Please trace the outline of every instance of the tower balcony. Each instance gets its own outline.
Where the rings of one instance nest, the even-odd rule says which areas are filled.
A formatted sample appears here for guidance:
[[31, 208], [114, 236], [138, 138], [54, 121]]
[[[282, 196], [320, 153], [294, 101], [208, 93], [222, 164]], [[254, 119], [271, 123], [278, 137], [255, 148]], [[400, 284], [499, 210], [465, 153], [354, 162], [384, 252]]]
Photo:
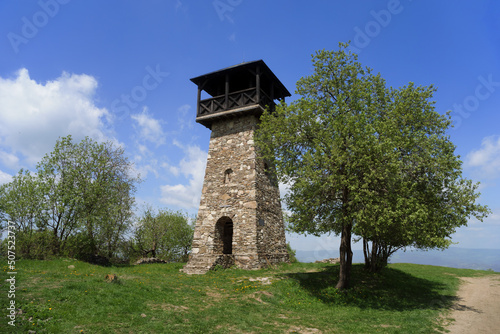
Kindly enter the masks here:
[[[197, 121], [204, 119], [216, 117], [220, 112], [222, 117], [224, 115], [221, 113], [230, 114], [245, 107], [256, 107], [260, 106], [262, 112], [267, 106], [272, 111], [275, 107], [275, 102], [261, 89], [260, 91], [255, 88], [250, 88], [230, 93], [226, 95], [221, 95], [199, 101], [197, 113]], [[249, 108], [245, 108], [246, 111]]]
[[[274, 74], [262, 60], [243, 63], [213, 72], [191, 79], [198, 87], [196, 122], [210, 128], [212, 123], [220, 119], [235, 117], [240, 117], [251, 114], [259, 117], [267, 107], [272, 111], [275, 109], [275, 100], [282, 100], [290, 94], [283, 84], [278, 80]], [[201, 99], [201, 94], [204, 90], [211, 98]]]

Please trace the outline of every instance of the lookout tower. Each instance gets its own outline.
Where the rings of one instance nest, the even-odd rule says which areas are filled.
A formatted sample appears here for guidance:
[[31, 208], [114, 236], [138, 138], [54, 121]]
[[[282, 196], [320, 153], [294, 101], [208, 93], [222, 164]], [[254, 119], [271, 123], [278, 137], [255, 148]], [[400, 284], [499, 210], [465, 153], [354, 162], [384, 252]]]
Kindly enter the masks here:
[[[259, 157], [259, 153], [254, 144], [254, 133], [259, 123], [259, 119], [266, 107], [274, 109], [276, 101], [291, 95], [285, 87], [262, 60], [258, 60], [237, 65], [190, 79], [198, 86], [197, 111], [196, 121], [212, 130], [211, 135], [204, 181], [189, 263], [181, 270], [189, 274], [202, 274], [217, 265], [227, 267], [234, 265], [244, 269], [257, 269], [272, 264], [289, 261], [286, 245], [278, 184], [271, 166]], [[204, 90], [211, 98], [201, 99]]]

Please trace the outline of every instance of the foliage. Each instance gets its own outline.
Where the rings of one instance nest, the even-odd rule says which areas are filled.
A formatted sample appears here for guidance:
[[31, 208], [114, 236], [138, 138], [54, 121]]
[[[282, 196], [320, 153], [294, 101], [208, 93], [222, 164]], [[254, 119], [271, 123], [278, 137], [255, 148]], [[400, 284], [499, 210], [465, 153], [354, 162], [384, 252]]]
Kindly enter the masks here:
[[353, 233], [365, 238], [366, 244], [372, 242], [371, 252], [366, 247], [367, 261], [374, 270], [378, 270], [392, 251], [403, 247], [414, 246], [418, 248], [445, 248], [450, 244], [449, 236], [472, 215], [481, 220], [488, 211], [486, 207], [475, 204], [477, 185], [461, 178], [461, 161], [454, 154], [454, 147], [444, 133], [451, 123], [448, 118], [435, 112], [431, 99], [434, 88], [409, 85], [400, 89], [388, 89], [380, 75], [374, 75], [371, 69], [362, 67], [355, 54], [346, 51], [349, 45], [340, 43], [340, 51], [319, 51], [313, 57], [314, 73], [297, 81], [297, 92], [301, 98], [289, 104], [282, 103], [273, 113], [265, 112], [257, 135], [257, 143], [265, 158], [274, 163], [280, 181], [290, 186], [290, 191], [285, 197], [286, 206], [293, 213], [289, 218], [290, 228], [295, 232], [312, 234], [333, 233], [341, 235], [340, 252], [340, 275], [337, 288], [348, 288], [352, 261], [351, 238]]
[[296, 257], [296, 250], [292, 249], [292, 248], [289, 242], [288, 242], [286, 246], [288, 254], [289, 254], [289, 259], [290, 263], [294, 263], [298, 262], [297, 258]]
[[[417, 87], [411, 83], [399, 89], [387, 90], [388, 101], [384, 110], [378, 140], [388, 148], [378, 163], [373, 164], [372, 169], [379, 177], [368, 180], [366, 186], [367, 190], [363, 195], [365, 202], [361, 210], [354, 229], [355, 233], [364, 237], [364, 246], [371, 270], [377, 270], [387, 263], [388, 257], [398, 249], [410, 246], [421, 249], [437, 248], [442, 249], [447, 248], [451, 243], [450, 235], [455, 232], [456, 228], [467, 224], [467, 219], [472, 216], [480, 220], [489, 212], [488, 208], [475, 203], [479, 196], [477, 191], [478, 185], [469, 180], [462, 178], [461, 161], [454, 153], [455, 147], [446, 134], [451, 124], [450, 119], [435, 112], [432, 99], [435, 89], [431, 87]], [[368, 240], [373, 243], [369, 252]], [[371, 154], [377, 158], [381, 155]]]
[[[442, 314], [446, 312], [453, 301], [460, 282], [459, 277], [492, 274], [487, 272], [462, 269], [406, 264], [393, 264], [374, 275], [367, 273], [361, 265], [353, 265], [353, 288], [345, 292], [334, 288], [339, 269], [338, 265], [306, 263], [284, 264], [275, 269], [248, 271], [236, 269], [211, 272], [204, 275], [188, 275], [178, 272], [183, 264], [148, 264], [137, 266], [102, 267], [69, 259], [58, 259], [46, 261], [20, 260], [17, 266], [19, 273], [16, 279], [16, 305], [24, 311], [16, 317], [16, 329], [25, 334], [30, 330], [42, 333], [69, 333], [73, 332], [96, 333], [130, 332], [139, 333], [281, 333], [295, 331], [332, 333], [434, 333]], [[105, 279], [106, 274], [116, 274], [122, 284], [107, 284]], [[0, 295], [0, 304], [7, 305], [7, 293]], [[5, 320], [0, 326], [0, 332], [9, 332]], [[272, 284], [266, 284], [255, 279], [267, 277]]]
[[[4, 221], [9, 220], [15, 223], [21, 237], [26, 236], [25, 241], [32, 240], [32, 234], [49, 232], [53, 235], [51, 245], [47, 248], [47, 252], [56, 255], [86, 249], [88, 256], [100, 255], [112, 257], [130, 226], [134, 201], [135, 184], [140, 179], [131, 175], [132, 165], [124, 155], [123, 148], [114, 146], [111, 142], [98, 143], [87, 137], [79, 143], [73, 143], [70, 135], [58, 140], [53, 151], [44, 156], [37, 166], [36, 174], [22, 170], [14, 177], [12, 182], [2, 186], [0, 205], [3, 213], [1, 217]], [[29, 247], [18, 255], [30, 257]]]
[[39, 204], [43, 199], [41, 185], [29, 171], [21, 169], [11, 182], [0, 186], [0, 218], [5, 225], [9, 220], [17, 223], [17, 231], [30, 232], [34, 230], [36, 226], [44, 224], [43, 213], [43, 208]]
[[[51, 245], [53, 245], [53, 234], [46, 230], [44, 231], [17, 231], [15, 235], [16, 236], [15, 241], [16, 256], [28, 259], [36, 259], [41, 260], [53, 257], [54, 255], [51, 251]], [[1, 243], [2, 255], [5, 254], [5, 258], [7, 256], [8, 242], [9, 239], [5, 238]]]
[[176, 212], [164, 209], [161, 209], [156, 212], [150, 207], [146, 207], [139, 221], [134, 233], [134, 241], [141, 253], [145, 256], [150, 253], [152, 257], [158, 257], [165, 260], [174, 262], [177, 261], [187, 261], [188, 256], [191, 246], [193, 234], [193, 228], [189, 223], [189, 217], [181, 212]]

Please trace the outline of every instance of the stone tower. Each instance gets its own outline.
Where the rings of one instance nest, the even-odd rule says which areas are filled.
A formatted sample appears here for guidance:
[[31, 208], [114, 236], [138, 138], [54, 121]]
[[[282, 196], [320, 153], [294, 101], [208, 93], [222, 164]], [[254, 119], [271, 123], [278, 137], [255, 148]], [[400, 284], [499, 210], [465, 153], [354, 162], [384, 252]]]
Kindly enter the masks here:
[[[211, 135], [204, 181], [192, 246], [192, 250], [188, 263], [182, 270], [189, 274], [203, 274], [218, 264], [225, 268], [234, 265], [244, 269], [257, 269], [276, 263], [289, 261], [286, 245], [278, 184], [271, 166], [261, 159], [254, 143], [254, 133], [259, 123], [259, 119], [266, 107], [273, 109], [275, 99], [283, 99], [291, 94], [262, 60], [240, 64], [191, 79], [198, 87], [197, 112], [196, 121], [212, 130]], [[203, 90], [212, 97], [205, 99], [200, 99]]]

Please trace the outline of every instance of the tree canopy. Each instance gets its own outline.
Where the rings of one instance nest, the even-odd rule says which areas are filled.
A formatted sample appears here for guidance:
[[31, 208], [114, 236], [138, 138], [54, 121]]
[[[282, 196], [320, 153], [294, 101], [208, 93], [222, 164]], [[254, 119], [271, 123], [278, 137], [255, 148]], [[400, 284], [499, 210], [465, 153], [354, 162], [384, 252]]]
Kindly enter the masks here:
[[51, 253], [58, 256], [63, 250], [72, 253], [84, 252], [87, 256], [101, 255], [109, 258], [114, 255], [131, 224], [133, 212], [135, 185], [139, 180], [139, 176], [133, 176], [132, 165], [125, 156], [123, 148], [114, 146], [111, 142], [99, 143], [87, 138], [78, 143], [73, 143], [71, 135], [58, 140], [53, 151], [44, 156], [37, 166], [36, 173], [21, 170], [10, 183], [3, 185], [0, 192], [0, 207], [3, 213], [2, 219], [12, 221], [16, 224], [26, 243], [26, 253], [36, 243], [32, 236], [43, 236]]
[[[337, 288], [348, 288], [352, 261], [351, 240], [353, 233], [363, 238], [368, 265], [376, 266], [396, 249], [412, 246], [419, 248], [446, 248], [450, 243], [450, 236], [456, 228], [467, 224], [467, 219], [472, 216], [482, 220], [489, 209], [474, 202], [478, 199], [477, 184], [462, 178], [461, 161], [454, 153], [454, 147], [445, 132], [451, 125], [449, 117], [436, 113], [432, 99], [435, 88], [418, 86], [411, 83], [399, 89], [388, 88], [384, 79], [359, 63], [355, 54], [347, 51], [347, 44], [341, 44], [338, 51], [319, 50], [313, 57], [314, 73], [298, 80], [296, 93], [301, 97], [289, 104], [281, 103], [273, 113], [266, 111], [262, 117], [256, 143], [266, 159], [274, 163], [280, 181], [291, 186], [284, 202], [292, 213], [289, 219], [291, 229], [296, 232], [313, 234], [332, 233], [341, 235], [340, 254], [340, 275]], [[367, 245], [372, 242], [371, 253]]]
[[138, 249], [143, 256], [150, 254], [153, 258], [157, 257], [169, 261], [186, 261], [190, 250], [193, 234], [193, 228], [189, 223], [189, 217], [181, 212], [176, 212], [160, 208], [157, 212], [150, 207], [146, 207], [142, 215], [138, 221], [134, 234], [134, 241]]

